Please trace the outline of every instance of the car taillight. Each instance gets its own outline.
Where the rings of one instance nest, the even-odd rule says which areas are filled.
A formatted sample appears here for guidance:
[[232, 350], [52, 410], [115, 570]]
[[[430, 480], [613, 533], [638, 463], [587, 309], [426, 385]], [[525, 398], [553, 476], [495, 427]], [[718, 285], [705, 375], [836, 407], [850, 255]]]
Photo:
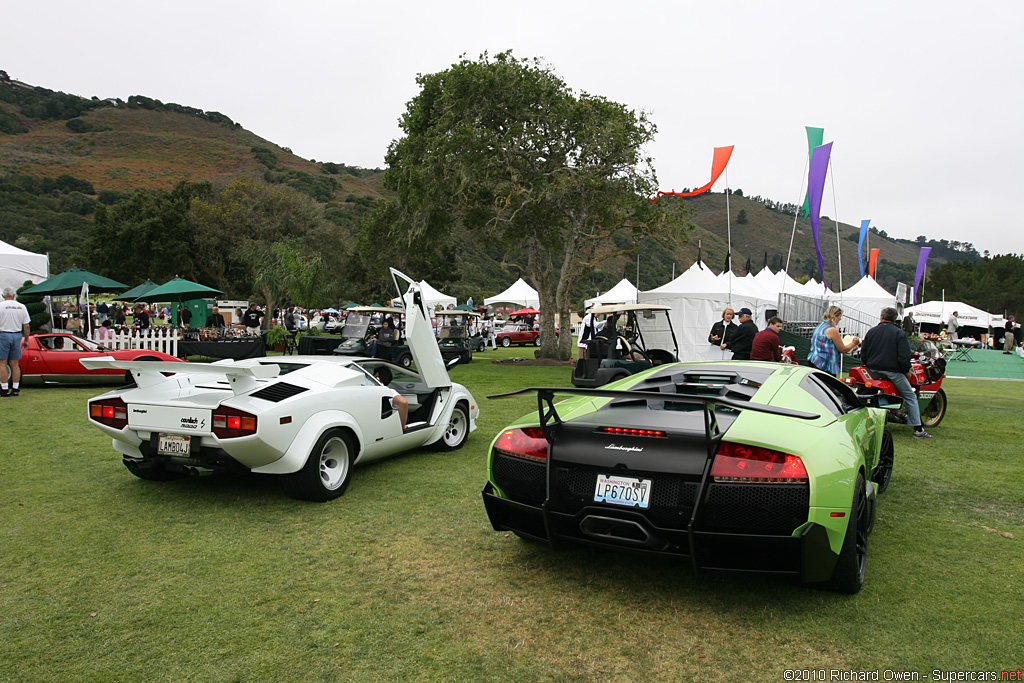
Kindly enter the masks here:
[[253, 434], [257, 431], [257, 420], [256, 416], [238, 409], [227, 407], [218, 407], [212, 414], [212, 432], [219, 438], [236, 438]]
[[89, 416], [92, 420], [116, 429], [122, 429], [128, 424], [127, 411], [127, 406], [123, 400], [119, 398], [113, 398], [109, 399], [100, 399], [89, 403]]
[[497, 452], [510, 456], [536, 462], [546, 462], [548, 451], [548, 442], [543, 435], [543, 430], [537, 426], [527, 428], [514, 428], [505, 430], [499, 437], [495, 443], [494, 448]]
[[799, 456], [759, 447], [723, 441], [720, 445], [713, 464], [711, 474], [716, 482], [787, 483], [808, 483], [808, 474]]

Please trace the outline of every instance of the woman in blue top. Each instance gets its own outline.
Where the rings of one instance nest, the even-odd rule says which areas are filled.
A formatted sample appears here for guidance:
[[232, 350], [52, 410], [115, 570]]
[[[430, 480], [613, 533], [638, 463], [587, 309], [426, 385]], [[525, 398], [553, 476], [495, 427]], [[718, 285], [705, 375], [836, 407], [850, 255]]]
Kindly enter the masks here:
[[841, 320], [843, 312], [841, 308], [831, 305], [825, 312], [822, 321], [814, 331], [811, 341], [811, 347], [807, 360], [817, 368], [834, 376], [838, 376], [840, 372], [840, 354], [849, 352], [861, 345], [859, 337], [853, 337], [849, 344], [844, 344], [840, 333], [836, 326]]

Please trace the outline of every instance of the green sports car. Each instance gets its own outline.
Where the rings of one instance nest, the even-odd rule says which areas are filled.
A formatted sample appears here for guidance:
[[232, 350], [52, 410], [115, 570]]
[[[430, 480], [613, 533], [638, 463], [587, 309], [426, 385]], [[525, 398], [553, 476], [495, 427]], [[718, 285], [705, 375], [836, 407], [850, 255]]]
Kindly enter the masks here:
[[893, 465], [893, 442], [884, 413], [901, 405], [899, 397], [874, 396], [868, 406], [844, 383], [814, 368], [761, 362], [701, 362], [664, 365], [597, 389], [531, 388], [500, 396], [536, 393], [539, 409], [502, 430], [491, 444], [483, 498], [492, 527], [558, 547], [585, 544], [687, 559], [694, 570], [736, 570], [787, 575], [839, 592], [856, 593], [865, 579], [867, 539], [874, 521], [876, 496], [888, 487]]

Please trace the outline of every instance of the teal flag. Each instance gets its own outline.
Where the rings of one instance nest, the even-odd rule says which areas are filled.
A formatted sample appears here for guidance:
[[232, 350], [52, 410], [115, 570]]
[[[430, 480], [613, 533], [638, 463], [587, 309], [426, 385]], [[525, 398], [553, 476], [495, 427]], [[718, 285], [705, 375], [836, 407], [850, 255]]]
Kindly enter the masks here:
[[[823, 135], [824, 129], [820, 128], [805, 126], [808, 142], [808, 156], [810, 160], [813, 150], [823, 144]], [[803, 206], [803, 217], [806, 218], [810, 215], [810, 207], [809, 203], [810, 189], [808, 187]]]

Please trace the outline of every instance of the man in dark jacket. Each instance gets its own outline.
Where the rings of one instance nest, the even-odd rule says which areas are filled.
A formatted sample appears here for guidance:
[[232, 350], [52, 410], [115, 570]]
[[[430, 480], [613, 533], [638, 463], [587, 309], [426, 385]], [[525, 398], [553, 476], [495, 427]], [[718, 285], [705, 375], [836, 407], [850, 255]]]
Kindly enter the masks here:
[[751, 360], [775, 362], [781, 362], [782, 358], [781, 353], [779, 333], [784, 323], [778, 316], [773, 316], [768, 322], [766, 329], [758, 332], [753, 341], [750, 356]]
[[758, 329], [752, 320], [752, 312], [745, 307], [740, 309], [737, 313], [739, 324], [736, 331], [726, 345], [727, 348], [733, 351], [733, 360], [749, 360], [754, 339], [758, 333]]
[[891, 381], [903, 399], [907, 413], [907, 421], [914, 429], [914, 438], [933, 438], [922, 428], [919, 405], [916, 394], [910, 383], [911, 371], [911, 351], [906, 334], [897, 324], [897, 312], [893, 307], [882, 308], [879, 324], [867, 332], [861, 346], [861, 357], [869, 372]]

